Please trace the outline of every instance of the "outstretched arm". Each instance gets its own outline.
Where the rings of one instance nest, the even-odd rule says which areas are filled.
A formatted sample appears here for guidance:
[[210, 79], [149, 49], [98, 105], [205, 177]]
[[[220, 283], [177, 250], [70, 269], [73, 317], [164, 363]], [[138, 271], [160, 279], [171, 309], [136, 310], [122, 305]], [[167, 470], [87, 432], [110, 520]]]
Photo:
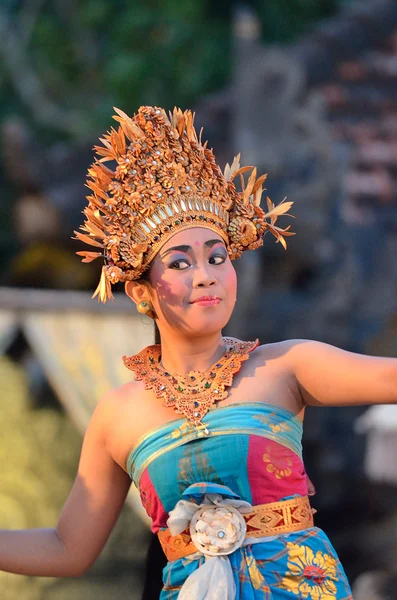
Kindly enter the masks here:
[[14, 573], [37, 576], [74, 577], [83, 574], [94, 562], [104, 545], [116, 521], [125, 500], [130, 484], [129, 476], [112, 460], [106, 446], [105, 427], [109, 411], [109, 401], [105, 397], [97, 406], [91, 419], [85, 435], [78, 471], [73, 487], [61, 513], [57, 526], [53, 529], [37, 529], [17, 531], [0, 530], [0, 569]]
[[351, 405], [386, 404], [397, 403], [397, 358], [388, 358], [369, 356], [349, 352], [321, 342], [302, 340], [292, 340], [284, 343], [285, 357], [291, 370], [294, 374], [304, 403], [308, 405]]

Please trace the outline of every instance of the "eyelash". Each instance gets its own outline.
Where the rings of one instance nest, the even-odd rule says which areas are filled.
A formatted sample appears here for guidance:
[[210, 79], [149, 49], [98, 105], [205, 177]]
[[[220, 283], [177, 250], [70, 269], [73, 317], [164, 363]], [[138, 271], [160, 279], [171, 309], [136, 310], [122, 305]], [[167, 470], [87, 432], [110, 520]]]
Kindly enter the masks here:
[[222, 259], [221, 262], [215, 263], [211, 263], [216, 265], [223, 264], [225, 262], [226, 258], [226, 256], [222, 254], [216, 254], [212, 256], [211, 256], [209, 260], [210, 261], [214, 259], [218, 258]]
[[183, 270], [185, 269], [180, 269], [177, 267], [175, 266], [178, 265], [180, 263], [185, 263], [189, 265], [187, 266], [190, 266], [187, 260], [185, 259], [179, 259], [173, 262], [169, 265], [169, 268], [179, 270]]
[[[190, 265], [187, 259], [179, 259], [177, 260], [172, 262], [168, 267], [177, 270], [184, 270], [190, 266]], [[217, 266], [224, 263], [226, 259], [226, 256], [219, 254], [211, 256], [209, 260], [210, 264]], [[179, 264], [180, 263], [185, 263], [189, 266], [182, 269], [181, 269], [175, 266]], [[217, 258], [223, 259], [219, 262], [215, 263], [211, 263], [210, 261]]]

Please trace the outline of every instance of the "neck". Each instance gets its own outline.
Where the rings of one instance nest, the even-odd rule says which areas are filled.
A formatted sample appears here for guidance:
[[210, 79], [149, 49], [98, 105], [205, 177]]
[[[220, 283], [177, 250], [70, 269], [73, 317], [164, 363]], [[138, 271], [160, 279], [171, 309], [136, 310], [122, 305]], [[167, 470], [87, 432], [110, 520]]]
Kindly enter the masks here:
[[183, 375], [193, 370], [203, 372], [207, 371], [210, 367], [222, 357], [225, 352], [221, 331], [202, 337], [187, 338], [185, 337], [172, 338], [162, 335], [161, 338], [161, 361], [163, 366], [168, 372]]

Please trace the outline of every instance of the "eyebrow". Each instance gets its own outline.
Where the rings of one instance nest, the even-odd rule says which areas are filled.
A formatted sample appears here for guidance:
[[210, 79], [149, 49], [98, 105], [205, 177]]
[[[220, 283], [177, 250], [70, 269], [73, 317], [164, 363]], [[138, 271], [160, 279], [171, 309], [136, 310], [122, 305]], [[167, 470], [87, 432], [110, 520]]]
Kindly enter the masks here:
[[[189, 245], [181, 245], [173, 247], [166, 249], [162, 255], [161, 253], [161, 258], [174, 251], [178, 251], [182, 252], [187, 253], [190, 251], [192, 251], [192, 247]], [[207, 248], [211, 248], [215, 245], [219, 243], [223, 244], [223, 241], [220, 239], [213, 239], [205, 242], [204, 245]]]

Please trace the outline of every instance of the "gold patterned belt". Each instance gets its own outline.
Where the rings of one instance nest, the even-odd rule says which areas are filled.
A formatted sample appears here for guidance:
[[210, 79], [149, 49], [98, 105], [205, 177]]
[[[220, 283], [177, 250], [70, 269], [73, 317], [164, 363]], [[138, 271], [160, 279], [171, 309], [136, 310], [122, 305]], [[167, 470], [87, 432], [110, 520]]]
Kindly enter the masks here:
[[[313, 515], [315, 511], [311, 508], [308, 496], [299, 496], [291, 499], [254, 506], [252, 512], [241, 515], [246, 527], [245, 532], [245, 538], [258, 538], [304, 530], [314, 526]], [[191, 529], [187, 528], [181, 533], [173, 537], [168, 529], [159, 530], [158, 535], [160, 543], [168, 561], [174, 561], [196, 552], [200, 549], [192, 542]], [[222, 532], [218, 533], [219, 538]]]

